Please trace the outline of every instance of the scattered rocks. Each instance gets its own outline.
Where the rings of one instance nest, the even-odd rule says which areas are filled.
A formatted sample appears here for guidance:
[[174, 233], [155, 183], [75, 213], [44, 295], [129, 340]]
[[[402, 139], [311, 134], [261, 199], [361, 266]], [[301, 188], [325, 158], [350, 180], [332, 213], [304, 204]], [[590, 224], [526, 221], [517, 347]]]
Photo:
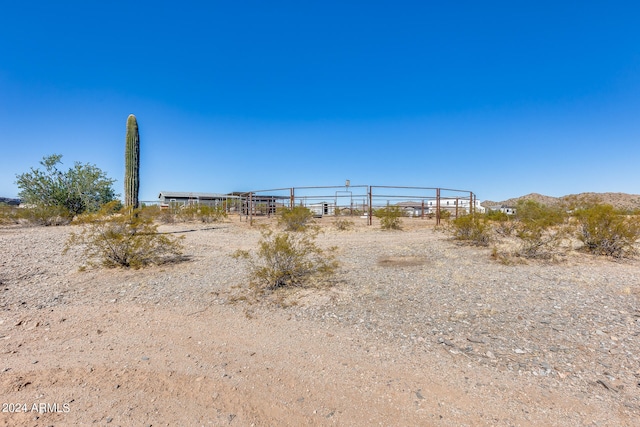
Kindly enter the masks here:
[[[534, 261], [506, 266], [491, 260], [487, 249], [455, 245], [445, 234], [433, 232], [431, 228], [416, 226], [401, 233], [383, 233], [364, 226], [348, 233], [328, 230], [317, 239], [320, 247], [338, 246], [341, 268], [333, 288], [309, 290], [287, 307], [251, 306], [250, 315], [258, 318], [273, 311], [289, 314], [292, 321], [307, 321], [330, 333], [335, 324], [354, 332], [348, 342], [362, 343], [368, 355], [381, 363], [426, 353], [435, 360], [453, 360], [470, 370], [486, 369], [497, 377], [513, 379], [533, 387], [555, 391], [582, 402], [590, 402], [596, 389], [604, 406], [615, 413], [633, 411], [640, 417], [640, 369], [640, 342], [639, 259], [617, 262], [576, 253], [557, 265]], [[114, 311], [127, 304], [151, 311], [158, 307], [181, 307], [196, 320], [214, 306], [242, 307], [243, 302], [230, 298], [235, 289], [246, 293], [246, 277], [238, 271], [239, 263], [229, 256], [235, 249], [254, 249], [261, 234], [257, 228], [222, 228], [185, 233], [191, 262], [137, 271], [101, 270], [78, 271], [78, 250], [62, 256], [60, 249], [73, 227], [23, 229], [0, 234], [1, 260], [3, 266], [0, 337], [8, 355], [20, 350], [15, 336], [30, 335], [33, 341], [53, 337], [75, 319], [49, 313], [64, 305], [103, 305]], [[102, 326], [103, 331], [92, 328], [84, 343], [120, 351], [117, 345], [105, 342], [115, 332]], [[454, 384], [463, 383], [462, 377], [443, 370], [443, 380]], [[415, 396], [421, 404], [431, 396], [418, 388]], [[133, 327], [153, 330], [153, 325], [141, 321]], [[181, 230], [181, 224], [162, 227], [171, 233]], [[40, 370], [46, 361], [38, 354], [32, 354], [25, 363], [38, 356]], [[241, 374], [234, 374], [219, 375], [231, 383]], [[148, 352], [141, 361], [161, 360]], [[333, 335], [322, 334], [322, 339], [335, 340]]]

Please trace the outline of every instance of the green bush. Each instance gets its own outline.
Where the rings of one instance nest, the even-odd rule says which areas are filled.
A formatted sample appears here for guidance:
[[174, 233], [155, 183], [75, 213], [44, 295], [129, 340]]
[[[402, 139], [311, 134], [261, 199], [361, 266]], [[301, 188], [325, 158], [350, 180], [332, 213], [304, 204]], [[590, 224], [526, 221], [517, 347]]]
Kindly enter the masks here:
[[317, 232], [275, 232], [269, 230], [262, 232], [262, 237], [256, 254], [252, 254], [247, 251], [238, 251], [234, 254], [234, 258], [246, 260], [250, 267], [250, 285], [258, 293], [262, 293], [280, 288], [306, 286], [314, 283], [326, 281], [335, 271], [338, 265], [333, 252], [334, 248], [327, 251], [318, 247], [315, 242]]
[[478, 215], [465, 215], [453, 220], [451, 223], [452, 231], [454, 239], [463, 241], [480, 246], [488, 246], [491, 239], [491, 227], [486, 217]]
[[497, 210], [489, 210], [485, 215], [486, 219], [490, 221], [501, 222], [505, 222], [510, 220], [510, 216], [504, 212]]
[[108, 205], [98, 213], [84, 215], [78, 220], [83, 224], [82, 229], [79, 233], [72, 233], [67, 242], [64, 249], [65, 254], [72, 248], [81, 247], [88, 264], [94, 266], [136, 268], [144, 267], [150, 264], [159, 264], [179, 259], [182, 254], [182, 245], [179, 239], [158, 233], [157, 228], [152, 218], [141, 214], [140, 208], [133, 210], [129, 209], [123, 210], [116, 214], [109, 213], [114, 207]]
[[554, 207], [545, 205], [532, 200], [520, 200], [516, 205], [516, 211], [515, 216], [516, 220], [524, 224], [534, 226], [539, 226], [545, 228], [557, 225], [563, 224], [567, 217], [566, 211], [560, 207]]
[[285, 207], [278, 209], [278, 224], [286, 230], [284, 231], [305, 231], [308, 227], [313, 218], [313, 213], [307, 208], [303, 206], [295, 206], [292, 208]]
[[[105, 173], [94, 165], [76, 162], [72, 168], [65, 172], [59, 170], [58, 166], [61, 162], [62, 155], [55, 154], [44, 158], [40, 163], [46, 170], [33, 169], [29, 172], [18, 175], [16, 183], [20, 189], [19, 196], [25, 205], [49, 208], [58, 208], [69, 212], [71, 217], [86, 212], [97, 212], [102, 205], [115, 199], [116, 195], [113, 189], [114, 180], [107, 177]], [[36, 212], [37, 216], [43, 212]]]
[[381, 229], [386, 230], [401, 230], [401, 222], [402, 210], [397, 206], [386, 206], [388, 207], [376, 209], [373, 214], [378, 218], [379, 218], [380, 222]]
[[573, 212], [577, 223], [577, 238], [584, 243], [584, 248], [591, 253], [619, 258], [632, 256], [637, 254], [636, 243], [640, 236], [640, 216], [628, 216], [617, 210], [613, 206], [605, 204], [599, 204], [588, 207], [584, 207]]

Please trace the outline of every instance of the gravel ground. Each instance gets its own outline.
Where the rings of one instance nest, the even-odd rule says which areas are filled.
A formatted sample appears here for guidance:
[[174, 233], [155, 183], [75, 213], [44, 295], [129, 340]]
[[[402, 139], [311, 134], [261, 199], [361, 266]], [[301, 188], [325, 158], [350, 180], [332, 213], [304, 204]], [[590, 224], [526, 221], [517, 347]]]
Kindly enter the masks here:
[[1, 403], [68, 402], [70, 411], [12, 411], [0, 413], [0, 425], [70, 425], [74, 424], [153, 425], [636, 425], [640, 412], [640, 260], [613, 261], [576, 253], [559, 263], [531, 262], [506, 266], [490, 259], [490, 250], [458, 245], [426, 220], [405, 220], [405, 232], [384, 232], [358, 218], [355, 229], [337, 232], [326, 218], [318, 242], [322, 247], [337, 246], [341, 266], [331, 288], [303, 290], [289, 295], [287, 307], [236, 301], [246, 290], [247, 279], [241, 263], [230, 256], [236, 249], [254, 249], [260, 237], [259, 229], [235, 218], [216, 225], [180, 224], [162, 226], [161, 231], [184, 236], [186, 262], [137, 270], [77, 269], [82, 263], [79, 249], [62, 256], [61, 249], [73, 227], [0, 228], [0, 387]]

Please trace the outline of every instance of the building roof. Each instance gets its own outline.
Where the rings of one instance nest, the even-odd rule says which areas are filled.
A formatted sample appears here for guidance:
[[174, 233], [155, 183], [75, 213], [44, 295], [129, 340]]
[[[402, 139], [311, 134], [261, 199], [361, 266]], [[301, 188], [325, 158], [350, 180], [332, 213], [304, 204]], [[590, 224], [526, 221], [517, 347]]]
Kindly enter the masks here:
[[238, 196], [229, 195], [217, 193], [188, 192], [180, 192], [164, 191], [160, 191], [158, 198], [160, 199], [164, 197], [166, 199], [176, 198], [185, 199], [201, 199], [199, 200], [208, 199], [215, 199], [234, 198], [238, 198]]

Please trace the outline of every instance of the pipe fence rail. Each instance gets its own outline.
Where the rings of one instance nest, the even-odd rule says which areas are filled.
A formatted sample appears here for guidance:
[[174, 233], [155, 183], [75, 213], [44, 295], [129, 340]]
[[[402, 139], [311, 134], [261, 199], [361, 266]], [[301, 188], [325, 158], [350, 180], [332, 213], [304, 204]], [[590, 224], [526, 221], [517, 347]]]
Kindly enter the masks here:
[[452, 216], [456, 218], [461, 215], [474, 213], [478, 203], [476, 196], [472, 191], [445, 188], [425, 187], [354, 185], [344, 186], [324, 186], [292, 187], [251, 191], [244, 193], [235, 193], [241, 196], [239, 214], [251, 222], [256, 217], [269, 217], [275, 214], [278, 208], [291, 208], [295, 206], [306, 206], [316, 217], [331, 216], [358, 216], [367, 220], [368, 225], [372, 225], [373, 218], [376, 210], [392, 206], [398, 207], [402, 212], [403, 216], [425, 218], [435, 218], [438, 225], [444, 216]]

